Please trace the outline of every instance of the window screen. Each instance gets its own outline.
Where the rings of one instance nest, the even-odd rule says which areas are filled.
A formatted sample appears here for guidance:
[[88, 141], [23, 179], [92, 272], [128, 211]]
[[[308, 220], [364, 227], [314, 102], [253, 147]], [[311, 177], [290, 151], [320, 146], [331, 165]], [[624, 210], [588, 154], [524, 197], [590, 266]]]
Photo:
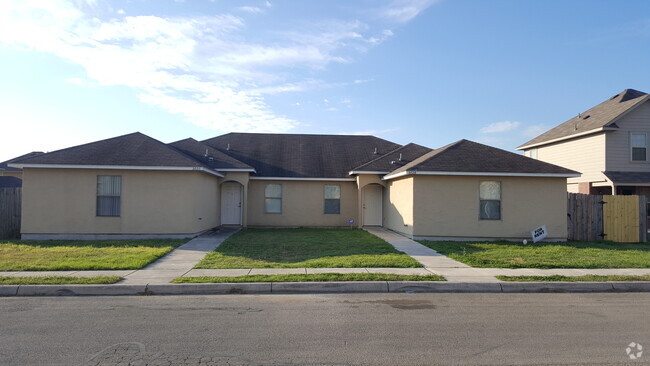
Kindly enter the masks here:
[[121, 176], [98, 175], [97, 178], [97, 194], [96, 215], [98, 216], [119, 217], [121, 213]]
[[496, 181], [484, 181], [480, 183], [480, 212], [479, 216], [481, 220], [501, 220], [501, 183]]
[[265, 213], [282, 213], [282, 184], [267, 184], [265, 187]]
[[324, 185], [324, 214], [340, 214], [340, 201], [341, 193], [339, 185]]

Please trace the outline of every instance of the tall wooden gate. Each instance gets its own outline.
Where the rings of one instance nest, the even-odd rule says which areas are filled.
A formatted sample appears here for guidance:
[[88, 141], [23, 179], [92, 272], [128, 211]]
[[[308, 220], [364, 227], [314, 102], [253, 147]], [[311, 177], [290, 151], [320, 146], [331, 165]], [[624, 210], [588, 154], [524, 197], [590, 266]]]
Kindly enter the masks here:
[[0, 188], [0, 239], [9, 238], [20, 238], [21, 218], [21, 187], [12, 187], [10, 188]]
[[639, 196], [613, 196], [607, 195], [602, 197], [605, 203], [603, 206], [603, 215], [604, 231], [606, 235], [605, 239], [617, 242], [640, 242]]

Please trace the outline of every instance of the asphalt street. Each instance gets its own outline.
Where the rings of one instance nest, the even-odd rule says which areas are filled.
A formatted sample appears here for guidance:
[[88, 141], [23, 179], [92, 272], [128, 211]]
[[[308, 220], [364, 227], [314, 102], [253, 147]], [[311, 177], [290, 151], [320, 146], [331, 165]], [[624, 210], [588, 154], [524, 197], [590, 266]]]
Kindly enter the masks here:
[[[433, 365], [462, 364], [479, 365], [650, 364], [650, 294], [644, 293], [603, 294], [373, 294], [172, 296], [0, 298], [0, 365], [354, 365]], [[638, 344], [646, 347], [645, 354], [639, 353]]]

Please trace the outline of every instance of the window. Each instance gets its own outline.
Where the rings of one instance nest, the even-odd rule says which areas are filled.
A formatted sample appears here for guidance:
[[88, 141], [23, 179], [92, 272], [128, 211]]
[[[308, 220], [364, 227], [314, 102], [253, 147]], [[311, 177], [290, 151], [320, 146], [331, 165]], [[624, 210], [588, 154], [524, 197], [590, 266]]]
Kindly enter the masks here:
[[97, 175], [97, 193], [96, 216], [119, 217], [121, 212], [121, 176]]
[[265, 187], [265, 213], [282, 213], [282, 184], [267, 184]]
[[631, 140], [631, 157], [632, 161], [646, 161], [646, 152], [647, 148], [646, 139], [646, 134], [642, 133], [632, 133], [630, 138]]
[[538, 149], [536, 148], [534, 148], [530, 150], [530, 158], [534, 159], [538, 159]]
[[481, 220], [501, 220], [501, 183], [496, 181], [484, 181], [480, 183], [480, 212], [479, 216]]
[[324, 214], [340, 214], [340, 201], [341, 193], [339, 185], [324, 185]]

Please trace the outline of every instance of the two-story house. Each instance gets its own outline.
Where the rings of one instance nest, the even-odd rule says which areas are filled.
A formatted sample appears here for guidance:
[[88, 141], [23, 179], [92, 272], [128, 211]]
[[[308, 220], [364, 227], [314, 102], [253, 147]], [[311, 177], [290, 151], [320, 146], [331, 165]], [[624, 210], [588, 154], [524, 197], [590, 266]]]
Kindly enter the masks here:
[[518, 147], [526, 156], [561, 166], [580, 172], [582, 176], [568, 179], [568, 192], [591, 194], [650, 195], [650, 155], [648, 151], [650, 140], [650, 94], [631, 89], [627, 89], [594, 107], [547, 131]]

